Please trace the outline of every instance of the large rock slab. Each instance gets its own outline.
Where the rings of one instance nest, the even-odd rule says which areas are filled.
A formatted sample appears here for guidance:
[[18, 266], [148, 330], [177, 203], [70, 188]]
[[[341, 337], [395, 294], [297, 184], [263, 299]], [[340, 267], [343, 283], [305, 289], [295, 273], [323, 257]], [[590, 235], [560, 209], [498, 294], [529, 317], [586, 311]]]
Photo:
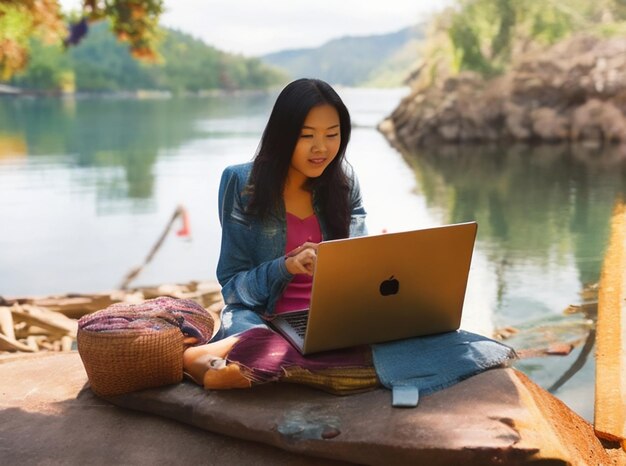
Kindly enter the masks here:
[[363, 464], [492, 465], [536, 464], [543, 461], [552, 465], [613, 464], [593, 432], [591, 426], [555, 398], [513, 369], [496, 369], [480, 374], [450, 388], [425, 397], [416, 409], [399, 409], [391, 407], [390, 391], [381, 389], [358, 395], [338, 397], [301, 386], [282, 384], [259, 386], [254, 389], [206, 392], [191, 383], [133, 393], [109, 399], [115, 404], [168, 417], [208, 430], [272, 445], [292, 452]]
[[[304, 387], [286, 384], [267, 385], [245, 390], [206, 391], [190, 382], [123, 395], [110, 399], [115, 404], [135, 410], [121, 409], [95, 397], [85, 386], [87, 379], [78, 355], [72, 353], [40, 355], [0, 360], [0, 451], [3, 464], [177, 464], [191, 462], [238, 464], [366, 464], [493, 465], [540, 464], [606, 465], [615, 464], [593, 434], [591, 426], [556, 399], [512, 368], [491, 370], [422, 399], [419, 408], [398, 409], [390, 407], [390, 392], [382, 389], [358, 395], [339, 397]], [[157, 414], [158, 418], [135, 411]]]
[[318, 459], [294, 454], [269, 446], [212, 433], [168, 419], [116, 407], [96, 397], [86, 386], [87, 378], [78, 354], [74, 353], [46, 353], [5, 357], [0, 358], [0, 465], [110, 465], [115, 464], [134, 465], [197, 464], [268, 465], [340, 465], [345, 463]]

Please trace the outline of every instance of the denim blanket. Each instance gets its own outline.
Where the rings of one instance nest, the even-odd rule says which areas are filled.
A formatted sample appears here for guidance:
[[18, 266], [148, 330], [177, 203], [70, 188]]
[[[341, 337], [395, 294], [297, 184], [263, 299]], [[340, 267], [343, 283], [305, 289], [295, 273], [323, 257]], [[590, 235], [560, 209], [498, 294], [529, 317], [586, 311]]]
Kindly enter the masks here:
[[445, 388], [485, 370], [507, 364], [516, 357], [515, 351], [510, 347], [489, 338], [462, 330], [440, 334], [372, 345], [372, 353], [374, 366], [381, 383], [392, 391], [392, 405], [399, 407], [412, 407], [417, 406], [420, 394], [427, 394]]

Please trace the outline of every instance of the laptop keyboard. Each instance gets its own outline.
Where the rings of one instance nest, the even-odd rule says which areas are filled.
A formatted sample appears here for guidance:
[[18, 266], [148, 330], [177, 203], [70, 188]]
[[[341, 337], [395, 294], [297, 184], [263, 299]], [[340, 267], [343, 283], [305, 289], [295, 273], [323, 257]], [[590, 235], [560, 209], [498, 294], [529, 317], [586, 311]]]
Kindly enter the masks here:
[[308, 320], [308, 310], [300, 312], [294, 312], [286, 314], [282, 316], [301, 338], [304, 338], [306, 331], [307, 324]]

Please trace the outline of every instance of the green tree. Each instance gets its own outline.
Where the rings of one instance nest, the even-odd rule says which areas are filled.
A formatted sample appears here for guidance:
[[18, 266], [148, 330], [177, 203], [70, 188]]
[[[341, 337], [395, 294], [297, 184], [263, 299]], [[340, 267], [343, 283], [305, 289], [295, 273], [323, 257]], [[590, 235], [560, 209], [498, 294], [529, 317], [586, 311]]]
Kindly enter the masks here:
[[[67, 28], [66, 23], [68, 19], [63, 14], [58, 0], [0, 0], [0, 79], [6, 80], [27, 66], [32, 50], [31, 37], [39, 38], [45, 43], [59, 45], [63, 44], [70, 45], [78, 42], [86, 30], [76, 25]], [[81, 10], [72, 14], [75, 24], [82, 18], [89, 22], [94, 22], [108, 18], [113, 31], [119, 40], [127, 42], [132, 56], [139, 59], [153, 62], [161, 59], [155, 50], [159, 40], [158, 21], [163, 9], [163, 0], [83, 0]]]
[[162, 90], [180, 93], [224, 88], [229, 89], [265, 88], [286, 81], [285, 76], [257, 59], [228, 54], [207, 45], [201, 41], [179, 31], [164, 29], [162, 33], [163, 39], [158, 52], [165, 58], [161, 63], [149, 64], [133, 59], [125, 46], [115, 39], [107, 24], [104, 20], [93, 27], [83, 42], [65, 54], [60, 46], [45, 46], [39, 41], [33, 40], [30, 66], [24, 71], [17, 74], [10, 82], [17, 86], [46, 91], [73, 90], [73, 82], [77, 91], [106, 92], [146, 89]]
[[453, 74], [466, 70], [477, 72], [488, 77], [504, 72], [517, 54], [552, 44], [574, 33], [583, 31], [594, 34], [613, 34], [626, 32], [626, 3], [622, 0], [599, 0], [592, 2], [585, 0], [459, 0], [455, 6], [448, 9], [436, 19], [426, 50], [425, 57], [429, 69], [435, 69], [443, 63]]
[[66, 54], [61, 46], [57, 45], [46, 46], [39, 40], [33, 39], [30, 44], [31, 52], [31, 56], [28, 68], [28, 73], [23, 76], [20, 83], [23, 87], [50, 90], [59, 90], [71, 92], [75, 89], [75, 84], [74, 73], [71, 66], [71, 58]]

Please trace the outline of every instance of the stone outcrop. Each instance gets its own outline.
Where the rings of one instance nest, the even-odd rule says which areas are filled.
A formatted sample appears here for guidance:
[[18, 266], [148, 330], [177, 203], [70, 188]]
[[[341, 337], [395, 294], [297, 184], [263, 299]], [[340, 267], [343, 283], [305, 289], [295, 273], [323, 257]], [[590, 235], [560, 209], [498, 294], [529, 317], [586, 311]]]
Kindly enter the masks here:
[[[322, 466], [348, 466], [345, 462], [322, 459], [289, 452], [259, 443], [209, 432], [168, 419], [117, 408], [106, 401], [96, 397], [86, 385], [87, 378], [78, 353], [47, 353], [17, 354], [0, 357], [0, 464], [29, 466], [50, 464], [103, 466], [116, 465], [143, 466], [166, 465], [187, 465]], [[193, 406], [180, 407], [180, 411], [193, 411]], [[205, 392], [199, 387], [189, 385], [201, 395]]]
[[601, 39], [587, 36], [576, 36], [539, 53], [529, 54], [523, 57], [504, 75], [488, 80], [470, 72], [438, 81], [426, 87], [413, 86], [411, 92], [379, 127], [392, 143], [403, 148], [413, 148], [433, 144], [457, 144], [469, 142], [558, 142], [567, 141], [626, 142], [626, 38]]
[[122, 395], [108, 399], [116, 405], [167, 417], [211, 431], [271, 445], [298, 454], [358, 464], [381, 465], [395, 464], [454, 465], [524, 465], [539, 464], [587, 466], [594, 464], [611, 466], [619, 464], [621, 454], [617, 445], [604, 447], [594, 434], [592, 427], [558, 400], [522, 374], [512, 369], [491, 369], [451, 387], [421, 398], [419, 406], [410, 410], [391, 407], [391, 392], [383, 389], [342, 397], [291, 384], [264, 385], [244, 390], [204, 391], [188, 383]]

